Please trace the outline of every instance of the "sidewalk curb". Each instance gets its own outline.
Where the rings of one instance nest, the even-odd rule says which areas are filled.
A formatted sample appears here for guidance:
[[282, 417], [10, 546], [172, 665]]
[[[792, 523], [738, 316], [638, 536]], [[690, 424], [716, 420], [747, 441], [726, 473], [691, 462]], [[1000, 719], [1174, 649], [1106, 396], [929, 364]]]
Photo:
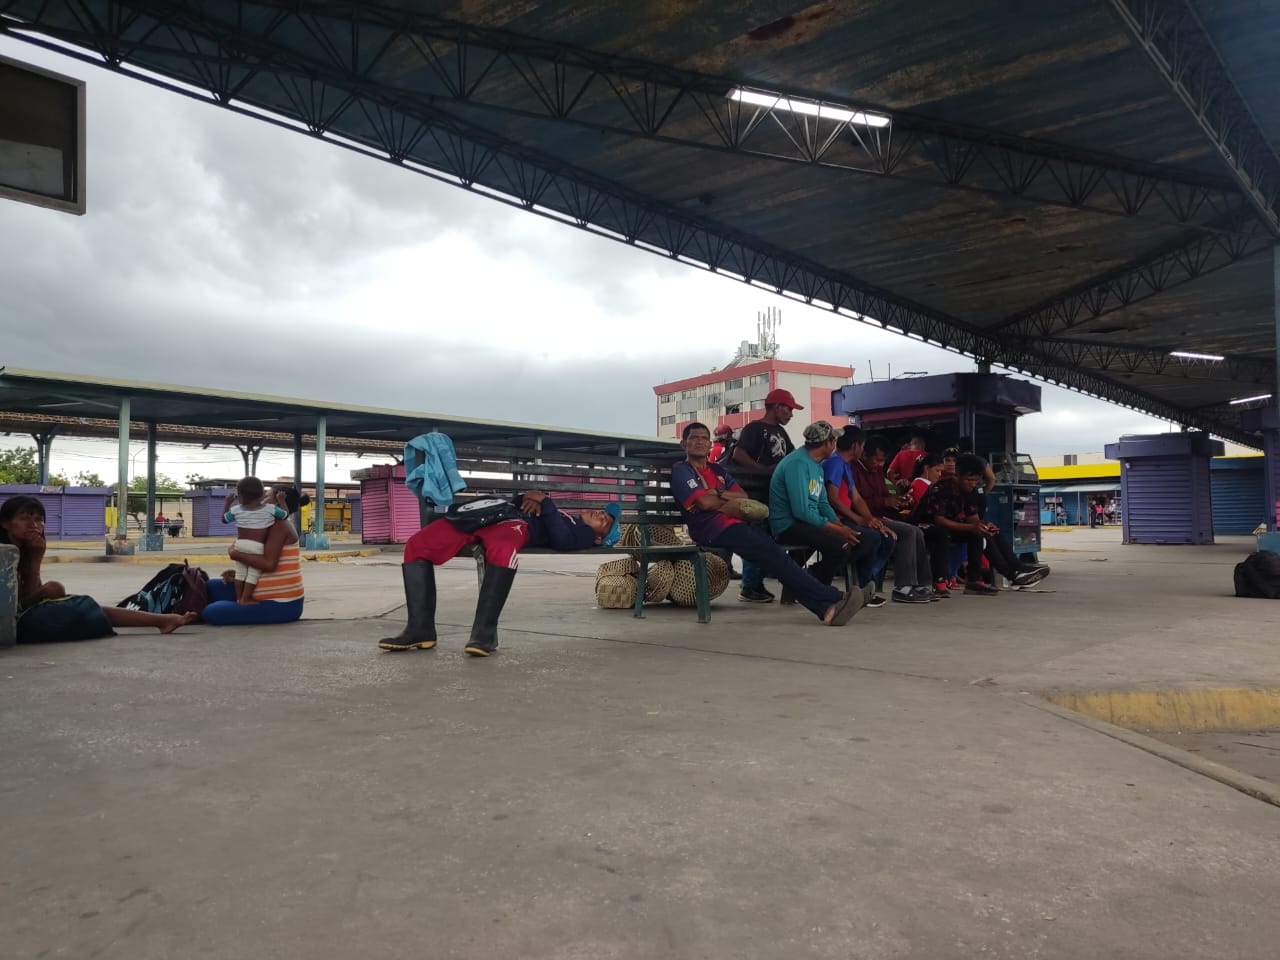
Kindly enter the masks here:
[[[176, 551], [157, 551], [125, 555], [86, 554], [82, 556], [45, 556], [43, 564], [92, 563], [102, 563], [144, 565], [155, 565], [162, 562], [175, 562], [186, 561], [194, 565], [226, 563], [232, 563], [226, 553], [183, 553]], [[304, 552], [300, 554], [302, 561], [333, 562], [340, 559], [376, 556], [384, 552], [379, 546], [324, 552]]]
[[1221, 783], [1260, 801], [1280, 807], [1280, 786], [1203, 758], [1131, 730], [1108, 723], [1054, 704], [1031, 692], [1022, 692], [1021, 702], [1120, 741]]

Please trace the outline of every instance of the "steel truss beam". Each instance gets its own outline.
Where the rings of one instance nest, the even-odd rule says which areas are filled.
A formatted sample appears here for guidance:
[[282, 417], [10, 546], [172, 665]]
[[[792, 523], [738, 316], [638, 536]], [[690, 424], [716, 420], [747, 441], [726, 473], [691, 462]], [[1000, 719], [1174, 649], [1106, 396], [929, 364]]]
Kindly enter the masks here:
[[[1021, 339], [1001, 338], [954, 318], [675, 207], [663, 204], [559, 160], [531, 151], [439, 109], [283, 49], [273, 54], [269, 74], [288, 98], [292, 114], [241, 96], [250, 77], [269, 70], [264, 58], [247, 67], [242, 49], [224, 49], [219, 38], [197, 34], [174, 22], [145, 24], [144, 36], [166, 32], [177, 46], [162, 65], [153, 57], [138, 64], [147, 74], [125, 65], [134, 50], [123, 34], [136, 33], [141, 21], [122, 15], [135, 4], [110, 3], [108, 23], [119, 25], [117, 33], [99, 34], [101, 23], [88, 18], [90, 3], [73, 5], [87, 19], [77, 28], [0, 21], [0, 31], [194, 98], [314, 136], [565, 223], [743, 281], [828, 310], [1182, 424], [1255, 446], [1258, 438], [1242, 430], [1233, 416], [1207, 418], [1095, 373], [1071, 367], [1065, 357]], [[191, 73], [190, 62], [216, 67], [207, 77], [231, 79], [231, 85], [205, 91], [201, 76]], [[96, 54], [47, 43], [41, 35], [95, 49]], [[27, 4], [0, 1], [0, 13]], [[155, 73], [201, 87], [180, 86]], [[272, 8], [280, 23], [291, 14]], [[185, 50], [202, 52], [188, 63]], [[146, 3], [153, 15], [164, 4]]]
[[[247, 88], [265, 74], [300, 87], [300, 99], [311, 102], [304, 121], [321, 130], [341, 101], [317, 104], [305, 89], [308, 76], [279, 38], [305, 36], [320, 53], [320, 62], [356, 82], [374, 85], [402, 100], [447, 103], [701, 150], [743, 154], [782, 163], [909, 180], [929, 185], [1215, 231], [1248, 204], [1229, 180], [892, 111], [867, 103], [843, 104], [889, 119], [881, 129], [731, 101], [725, 96], [739, 81], [476, 27], [381, 4], [340, 0], [302, 4], [280, 0], [235, 0], [217, 5], [169, 0], [111, 1], [112, 15], [81, 34], [36, 17], [39, 3], [9, 3], [52, 36], [99, 49], [107, 61], [167, 61], [178, 51], [197, 76], [189, 77], [223, 101], [252, 94]], [[801, 90], [770, 90], [811, 102], [822, 98]], [[395, 153], [394, 131], [388, 130], [387, 153]], [[154, 30], [146, 22], [153, 18], [165, 26]]]
[[1025, 338], [1055, 336], [1222, 269], [1271, 249], [1274, 241], [1266, 227], [1255, 218], [1245, 218], [1218, 235], [1195, 233], [1159, 248], [1122, 266], [1086, 281], [1007, 318], [991, 329], [997, 332]]
[[1173, 356], [1168, 348], [1158, 348], [1075, 339], [1031, 339], [1015, 341], [1027, 349], [1071, 365], [1086, 365], [1095, 370], [1160, 376], [1237, 385], [1246, 388], [1250, 385], [1270, 388], [1275, 382], [1277, 369], [1273, 360], [1229, 355], [1218, 361]]
[[1280, 237], [1280, 160], [1261, 131], [1189, 0], [1109, 0], [1113, 8], [1175, 95], [1182, 101], [1271, 233]]

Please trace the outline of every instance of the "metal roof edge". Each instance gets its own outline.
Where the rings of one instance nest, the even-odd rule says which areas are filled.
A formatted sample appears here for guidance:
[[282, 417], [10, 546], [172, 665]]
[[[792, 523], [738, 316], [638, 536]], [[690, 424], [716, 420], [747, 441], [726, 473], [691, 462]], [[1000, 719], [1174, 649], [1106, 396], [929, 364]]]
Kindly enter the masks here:
[[576, 428], [500, 420], [489, 420], [445, 414], [352, 405], [341, 405], [310, 400], [228, 391], [216, 391], [206, 388], [153, 383], [115, 378], [70, 375], [0, 365], [0, 380], [7, 378], [41, 381], [73, 387], [77, 385], [110, 389], [126, 393], [178, 394], [196, 400], [220, 399], [248, 403], [274, 405], [312, 411], [319, 415], [330, 412], [392, 417], [408, 420], [437, 420], [484, 427], [498, 427], [599, 439], [604, 438], [662, 444], [664, 437], [600, 432]]

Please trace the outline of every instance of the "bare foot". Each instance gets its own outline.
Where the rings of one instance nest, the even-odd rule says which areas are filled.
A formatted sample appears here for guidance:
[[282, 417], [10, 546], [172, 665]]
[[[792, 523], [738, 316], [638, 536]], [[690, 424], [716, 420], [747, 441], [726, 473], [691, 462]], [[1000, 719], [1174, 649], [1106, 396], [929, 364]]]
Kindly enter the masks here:
[[182, 626], [192, 623], [196, 620], [197, 614], [190, 611], [184, 614], [175, 614], [163, 615], [166, 623], [158, 628], [161, 634], [171, 634], [177, 630]]
[[823, 621], [824, 625], [830, 625], [836, 613], [838, 606], [837, 604], [832, 604], [827, 610], [823, 617]]

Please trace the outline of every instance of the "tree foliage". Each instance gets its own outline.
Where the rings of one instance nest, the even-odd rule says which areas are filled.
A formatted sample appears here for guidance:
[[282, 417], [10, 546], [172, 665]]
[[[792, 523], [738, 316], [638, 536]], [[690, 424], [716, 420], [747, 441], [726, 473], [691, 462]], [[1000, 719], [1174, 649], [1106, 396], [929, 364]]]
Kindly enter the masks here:
[[[39, 472], [37, 451], [36, 447], [19, 447], [0, 451], [0, 484], [11, 484], [33, 485], [39, 483]], [[63, 474], [51, 474], [48, 483], [53, 486], [65, 486], [71, 483]]]

